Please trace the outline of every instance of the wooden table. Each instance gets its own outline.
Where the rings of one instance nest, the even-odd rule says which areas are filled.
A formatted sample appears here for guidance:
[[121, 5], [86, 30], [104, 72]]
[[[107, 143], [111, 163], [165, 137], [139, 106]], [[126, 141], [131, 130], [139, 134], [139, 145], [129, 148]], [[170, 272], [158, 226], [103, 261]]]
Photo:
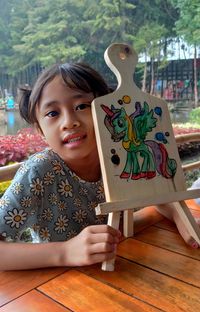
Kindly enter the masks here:
[[[152, 311], [179, 311], [196, 312], [200, 311], [200, 249], [194, 250], [186, 246], [172, 223], [166, 220], [162, 220], [136, 234], [134, 238], [126, 239], [119, 244], [115, 272], [102, 272], [100, 264], [87, 267], [75, 268], [59, 268], [9, 272], [0, 272], [0, 312], [41, 312], [52, 311], [56, 312], [67, 311], [101, 311], [105, 312], [112, 311], [131, 311], [135, 312]], [[189, 205], [196, 216], [200, 216], [200, 210], [192, 201], [188, 201]]]

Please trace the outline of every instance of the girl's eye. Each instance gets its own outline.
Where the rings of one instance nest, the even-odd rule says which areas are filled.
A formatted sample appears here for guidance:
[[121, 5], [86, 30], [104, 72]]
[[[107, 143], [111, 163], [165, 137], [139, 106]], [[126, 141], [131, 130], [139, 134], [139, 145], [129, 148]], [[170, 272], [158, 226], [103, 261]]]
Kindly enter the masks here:
[[56, 111], [52, 111], [50, 112], [49, 112], [45, 115], [49, 117], [54, 117], [58, 115], [58, 112]]
[[77, 105], [75, 109], [76, 111], [79, 110], [83, 110], [87, 108], [90, 108], [91, 106], [91, 104], [84, 103], [80, 103], [82, 104]]

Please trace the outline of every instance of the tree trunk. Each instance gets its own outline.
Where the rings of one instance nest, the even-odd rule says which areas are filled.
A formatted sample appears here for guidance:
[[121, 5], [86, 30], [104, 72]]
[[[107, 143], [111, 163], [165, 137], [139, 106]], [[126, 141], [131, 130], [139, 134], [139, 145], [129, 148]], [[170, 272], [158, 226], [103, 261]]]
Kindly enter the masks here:
[[198, 107], [198, 96], [197, 81], [197, 59], [196, 61], [197, 54], [196, 43], [194, 46], [194, 64], [193, 62], [194, 66], [193, 64], [194, 68], [194, 98], [195, 108]]
[[154, 60], [155, 59], [151, 58], [151, 85], [150, 94], [154, 94]]
[[144, 70], [142, 84], [142, 91], [145, 92], [146, 92], [146, 85], [147, 71], [147, 55], [145, 52], [145, 59]]

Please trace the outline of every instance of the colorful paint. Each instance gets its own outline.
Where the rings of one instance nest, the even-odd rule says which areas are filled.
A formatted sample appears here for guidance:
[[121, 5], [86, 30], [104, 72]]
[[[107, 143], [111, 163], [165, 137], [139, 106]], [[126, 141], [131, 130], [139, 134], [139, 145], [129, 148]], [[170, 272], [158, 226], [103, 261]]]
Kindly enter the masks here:
[[[127, 114], [124, 107], [115, 108], [112, 104], [110, 108], [104, 104], [100, 105], [106, 114], [104, 121], [104, 123], [111, 135], [112, 141], [117, 142], [122, 141], [122, 146], [127, 154], [126, 162], [123, 170], [120, 175], [120, 179], [128, 179], [137, 180], [143, 178], [148, 179], [152, 179], [158, 174], [166, 178], [171, 178], [176, 174], [177, 162], [173, 159], [169, 158], [168, 153], [164, 144], [167, 144], [166, 133], [158, 132], [155, 135], [155, 140], [150, 140], [146, 139], [148, 133], [152, 131], [156, 127], [158, 120], [155, 115], [161, 117], [162, 113], [162, 109], [160, 107], [156, 107], [156, 109], [149, 109], [149, 105], [144, 101], [143, 108], [140, 102], [135, 102], [135, 111], [130, 115]], [[120, 101], [126, 104], [130, 103], [131, 99], [127, 94]]]

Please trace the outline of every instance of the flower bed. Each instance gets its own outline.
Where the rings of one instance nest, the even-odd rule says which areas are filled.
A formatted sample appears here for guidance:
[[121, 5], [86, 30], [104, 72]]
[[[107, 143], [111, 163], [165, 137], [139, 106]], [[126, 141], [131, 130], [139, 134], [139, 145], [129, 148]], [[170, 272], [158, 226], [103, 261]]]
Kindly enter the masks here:
[[39, 134], [34, 131], [34, 129], [30, 128], [26, 128], [19, 131], [18, 131], [16, 135], [12, 135], [0, 136], [0, 166], [4, 166], [10, 163], [15, 162], [20, 162], [28, 158], [30, 155], [43, 149], [47, 146], [45, 142]]
[[[40, 135], [31, 128], [26, 128], [18, 131], [16, 135], [12, 135], [0, 136], [0, 166], [4, 166], [14, 162], [20, 162], [28, 158], [32, 154], [39, 151], [44, 149], [47, 145]], [[200, 150], [200, 143], [192, 142], [183, 144], [178, 147], [180, 156], [182, 159], [185, 157], [197, 154]], [[173, 128], [175, 135], [186, 134], [200, 132], [200, 128], [195, 128], [189, 127], [187, 128], [175, 126]], [[200, 175], [200, 169], [199, 169], [192, 172], [184, 174], [186, 175], [187, 186], [190, 186], [193, 181]], [[3, 193], [10, 183], [10, 181], [0, 183], [0, 198]]]
[[[26, 128], [18, 131], [16, 135], [12, 135], [0, 136], [0, 166], [4, 166], [10, 163], [14, 162], [18, 162], [22, 161], [26, 159], [32, 154], [39, 151], [44, 149], [47, 145], [40, 135], [33, 130], [35, 129], [30, 128]], [[200, 144], [192, 142], [185, 144], [179, 146], [179, 152], [181, 157], [185, 155], [190, 155], [191, 153], [195, 153], [197, 149], [200, 150]], [[200, 129], [191, 127], [187, 128], [175, 126], [173, 129], [175, 135], [185, 134], [189, 133], [200, 132]]]
[[[200, 150], [200, 142], [190, 142], [179, 145], [178, 148], [179, 154], [181, 159], [183, 159], [199, 154]], [[190, 134], [199, 132], [200, 134], [200, 128], [196, 128], [190, 127], [186, 128], [182, 127], [174, 126], [173, 129], [175, 135]]]

